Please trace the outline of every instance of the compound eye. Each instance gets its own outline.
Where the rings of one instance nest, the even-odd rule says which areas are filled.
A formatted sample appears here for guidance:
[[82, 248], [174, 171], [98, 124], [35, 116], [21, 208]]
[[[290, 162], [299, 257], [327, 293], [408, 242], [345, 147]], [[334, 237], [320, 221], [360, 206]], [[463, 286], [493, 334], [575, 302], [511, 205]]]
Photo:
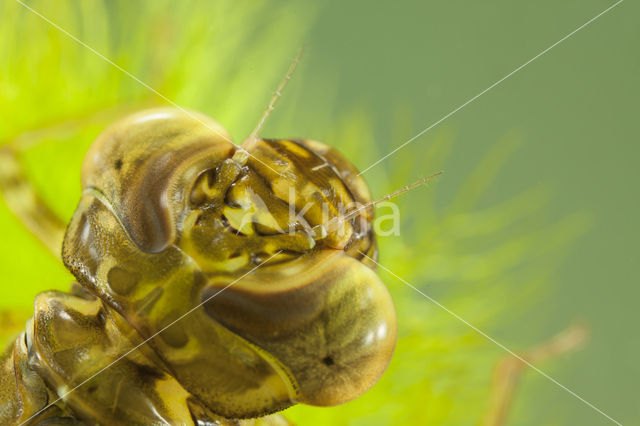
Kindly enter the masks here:
[[265, 267], [219, 293], [222, 282], [206, 287], [202, 294], [205, 310], [209, 316], [272, 355], [291, 371], [300, 387], [300, 402], [312, 405], [324, 406], [341, 404], [357, 397], [370, 388], [381, 376], [390, 360], [396, 341], [396, 315], [391, 298], [385, 286], [371, 269], [355, 259], [341, 252], [328, 250], [309, 254], [287, 263]]
[[136, 245], [145, 252], [156, 253], [163, 250], [174, 241], [177, 235], [175, 219], [182, 212], [189, 197], [183, 193], [190, 188], [196, 172], [212, 168], [230, 155], [234, 148], [225, 131], [218, 123], [203, 115], [170, 108], [159, 108], [140, 112], [124, 118], [111, 126], [98, 137], [85, 156], [82, 169], [83, 188], [99, 193], [104, 203], [109, 206]]

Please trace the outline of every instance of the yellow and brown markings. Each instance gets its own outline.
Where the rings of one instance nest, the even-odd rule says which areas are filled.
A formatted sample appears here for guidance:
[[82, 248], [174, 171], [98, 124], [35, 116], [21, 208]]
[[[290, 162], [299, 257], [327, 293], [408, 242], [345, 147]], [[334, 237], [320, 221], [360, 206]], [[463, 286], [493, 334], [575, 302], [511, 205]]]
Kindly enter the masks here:
[[[319, 142], [295, 140], [258, 140], [248, 156], [225, 139], [227, 133], [211, 119], [165, 108], [137, 113], [111, 126], [95, 141], [86, 156], [82, 171], [83, 195], [64, 237], [63, 260], [83, 288], [70, 295], [46, 292], [36, 300], [36, 314], [24, 350], [34, 355], [24, 362], [30, 374], [37, 378], [26, 392], [35, 400], [16, 403], [11, 419], [26, 418], [64, 394], [59, 410], [70, 410], [76, 417], [108, 423], [140, 424], [264, 416], [299, 402], [317, 405], [334, 405], [354, 398], [372, 386], [385, 369], [395, 345], [396, 328], [394, 308], [388, 292], [359, 251], [375, 256], [372, 208], [366, 208], [347, 221], [336, 220], [371, 200], [367, 188], [355, 169], [337, 153]], [[51, 408], [38, 415], [43, 418], [62, 415]]]
[[[207, 117], [197, 114], [198, 120], [180, 111], [168, 108], [161, 108], [132, 115], [114, 124], [99, 136], [87, 153], [82, 169], [82, 183], [84, 188], [96, 190], [105, 198], [133, 241], [145, 251], [160, 252], [176, 239], [175, 225], [178, 220], [174, 215], [183, 211], [185, 188], [192, 186], [197, 174], [202, 170], [216, 166], [233, 152], [233, 145], [219, 134], [226, 135], [226, 131], [217, 123]], [[197, 120], [203, 121], [207, 127]]]
[[[283, 265], [264, 267], [220, 293], [205, 304], [206, 312], [220, 323], [269, 352], [286, 365], [293, 374], [300, 386], [299, 402], [322, 406], [339, 404], [354, 398], [370, 387], [383, 372], [395, 346], [396, 334], [395, 311], [386, 287], [372, 270], [355, 259], [338, 250], [324, 250], [299, 257]], [[204, 301], [228, 284], [227, 279], [210, 280], [202, 295]]]
[[[148, 338], [197, 305], [206, 279], [194, 261], [177, 248], [170, 247], [159, 253], [145, 253], [130, 240], [109, 209], [89, 194], [85, 196], [79, 207], [80, 216], [89, 218], [87, 222], [71, 220], [69, 235], [77, 235], [81, 238], [66, 239], [63, 252], [66, 263], [82, 283], [120, 313], [129, 325], [134, 327], [143, 338]], [[214, 412], [231, 417], [239, 417], [239, 413], [247, 412], [254, 416], [266, 410], [265, 405], [281, 407], [295, 395], [291, 384], [281, 380], [281, 367], [255, 350], [253, 346], [210, 319], [201, 307], [195, 310], [148, 343], [172, 372], [173, 376], [192, 394]], [[94, 271], [82, 269], [88, 264], [95, 265]], [[245, 407], [247, 400], [257, 408]]]
[[[257, 144], [252, 156], [247, 163], [267, 181], [275, 197], [285, 201], [300, 212], [311, 226], [320, 226], [332, 219], [343, 215], [360, 205], [365, 204], [371, 200], [369, 193], [354, 168], [346, 165], [346, 159], [338, 160], [339, 154], [319, 142], [296, 140], [264, 140]], [[366, 239], [373, 240], [371, 228], [367, 229], [372, 219], [373, 208], [362, 211], [361, 215], [365, 221], [338, 221], [332, 223], [331, 229], [326, 229], [327, 235], [321, 240], [327, 248], [343, 249], [355, 240]]]

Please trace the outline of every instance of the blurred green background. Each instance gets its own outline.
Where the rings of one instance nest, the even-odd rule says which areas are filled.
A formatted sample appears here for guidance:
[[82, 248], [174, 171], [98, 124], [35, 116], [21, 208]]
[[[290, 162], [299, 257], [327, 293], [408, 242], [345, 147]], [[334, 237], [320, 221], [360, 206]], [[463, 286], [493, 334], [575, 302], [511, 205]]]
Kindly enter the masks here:
[[[638, 197], [638, 100], [640, 93], [640, 5], [627, 0], [364, 175], [377, 197], [423, 176], [445, 169], [443, 177], [398, 199], [402, 216], [401, 236], [381, 238], [381, 263], [511, 349], [523, 350], [542, 342], [579, 319], [589, 326], [592, 336], [582, 349], [539, 364], [540, 368], [623, 424], [640, 424], [638, 396], [640, 342], [637, 335], [639, 206]], [[307, 137], [328, 142], [363, 169], [614, 3], [602, 0], [517, 2], [407, 1], [251, 1], [29, 1], [29, 5], [182, 106], [212, 115], [240, 141], [251, 130], [300, 45], [308, 46], [301, 65], [262, 135], [266, 137]], [[109, 120], [87, 120], [91, 112], [164, 103], [146, 89], [15, 2], [0, 1], [0, 140], [8, 142], [21, 133], [73, 119], [76, 124], [64, 131], [50, 133], [23, 157], [29, 176], [59, 214], [69, 219], [79, 198], [79, 168], [85, 149]], [[381, 273], [397, 303], [400, 337], [394, 360], [380, 383], [360, 399], [337, 408], [295, 407], [284, 413], [299, 425], [441, 424], [450, 425], [480, 424], [488, 403], [492, 370], [505, 352], [389, 274]], [[50, 288], [66, 289], [72, 278], [20, 225], [0, 201], [0, 305], [5, 339], [21, 327], [36, 293]], [[508, 418], [508, 425], [604, 425], [613, 423], [531, 369], [524, 373]]]

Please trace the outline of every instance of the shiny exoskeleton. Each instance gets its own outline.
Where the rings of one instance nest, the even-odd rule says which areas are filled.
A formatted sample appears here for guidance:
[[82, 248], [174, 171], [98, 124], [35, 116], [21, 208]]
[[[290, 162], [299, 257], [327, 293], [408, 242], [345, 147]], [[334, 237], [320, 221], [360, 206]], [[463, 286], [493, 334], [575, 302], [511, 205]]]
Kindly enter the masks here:
[[206, 116], [167, 108], [145, 111], [125, 118], [102, 133], [86, 154], [82, 172], [83, 195], [66, 232], [62, 249], [63, 261], [77, 280], [70, 293], [48, 291], [36, 297], [34, 316], [23, 333], [4, 353], [0, 370], [0, 424], [68, 424], [194, 424], [264, 416], [298, 403], [322, 406], [340, 404], [361, 395], [378, 380], [390, 360], [396, 341], [396, 316], [391, 298], [367, 257], [376, 258], [372, 208], [366, 208], [346, 221], [335, 221], [356, 204], [370, 203], [369, 191], [353, 166], [332, 148], [310, 140], [257, 140], [248, 153], [232, 144], [224, 128]]

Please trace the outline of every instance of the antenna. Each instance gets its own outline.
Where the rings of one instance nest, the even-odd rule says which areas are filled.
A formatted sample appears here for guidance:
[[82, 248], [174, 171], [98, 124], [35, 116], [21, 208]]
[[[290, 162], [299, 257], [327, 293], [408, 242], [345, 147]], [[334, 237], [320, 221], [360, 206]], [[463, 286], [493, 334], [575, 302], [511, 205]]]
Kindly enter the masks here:
[[424, 185], [430, 180], [444, 173], [441, 171], [420, 179], [393, 192], [382, 197], [374, 201], [367, 203], [344, 215], [338, 216], [331, 219], [325, 224], [320, 224], [313, 227], [314, 233], [314, 237], [321, 239], [325, 237], [328, 233], [328, 228], [332, 223], [346, 221], [351, 219], [356, 216], [362, 211], [403, 194], [417, 187]]
[[271, 113], [274, 109], [275, 105], [281, 96], [281, 93], [288, 83], [300, 60], [304, 51], [304, 45], [299, 51], [295, 58], [290, 65], [285, 76], [272, 97], [269, 104], [263, 113], [256, 127], [242, 143], [239, 147], [247, 152], [252, 150], [257, 143], [259, 135]]

